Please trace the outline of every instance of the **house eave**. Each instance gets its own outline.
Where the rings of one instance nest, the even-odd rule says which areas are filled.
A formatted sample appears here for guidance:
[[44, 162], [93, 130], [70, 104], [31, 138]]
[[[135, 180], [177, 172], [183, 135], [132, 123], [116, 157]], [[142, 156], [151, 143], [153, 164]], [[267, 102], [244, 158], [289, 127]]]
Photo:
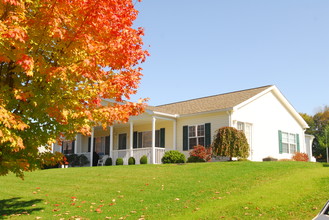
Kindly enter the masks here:
[[233, 111], [233, 107], [228, 107], [230, 108], [220, 109], [214, 110], [201, 112], [186, 114], [179, 115], [178, 117], [188, 117], [201, 115], [206, 114], [208, 114], [222, 112]]

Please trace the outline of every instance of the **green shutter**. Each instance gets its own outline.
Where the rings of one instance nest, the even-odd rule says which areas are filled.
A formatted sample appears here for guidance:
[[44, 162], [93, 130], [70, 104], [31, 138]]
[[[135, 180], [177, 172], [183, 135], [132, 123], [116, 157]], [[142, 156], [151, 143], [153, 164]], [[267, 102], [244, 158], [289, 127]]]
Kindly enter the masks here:
[[88, 140], [88, 152], [92, 151], [91, 150], [91, 137], [89, 137]]
[[165, 148], [165, 128], [160, 128], [160, 146], [159, 147]]
[[186, 151], [187, 151], [189, 147], [188, 146], [188, 126], [183, 126], [183, 150]]
[[72, 143], [72, 154], [74, 154], [75, 150], [74, 151], [75, 147], [75, 140], [73, 140]]
[[283, 153], [282, 144], [282, 131], [280, 130], [278, 131], [279, 141], [279, 153], [282, 154]]
[[296, 134], [297, 148], [297, 152], [300, 152], [300, 145], [299, 134]]
[[205, 126], [205, 147], [210, 147], [211, 143], [211, 123], [206, 123]]
[[136, 131], [134, 132], [133, 133], [133, 148], [138, 148], [138, 132]]
[[143, 143], [142, 140], [143, 142], [142, 137], [142, 132], [138, 132], [138, 148], [143, 148]]
[[110, 141], [110, 136], [106, 136], [105, 139], [105, 155], [109, 155]]

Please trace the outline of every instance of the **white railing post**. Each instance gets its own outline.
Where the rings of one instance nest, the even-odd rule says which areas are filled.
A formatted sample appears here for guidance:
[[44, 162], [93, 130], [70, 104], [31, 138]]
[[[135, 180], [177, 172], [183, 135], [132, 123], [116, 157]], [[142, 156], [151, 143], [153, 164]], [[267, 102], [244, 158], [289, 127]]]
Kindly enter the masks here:
[[130, 133], [129, 144], [130, 146], [129, 145], [130, 151], [130, 157], [133, 157], [133, 123], [131, 120], [130, 125]]
[[152, 117], [152, 155], [151, 153], [152, 157], [152, 164], [155, 164], [155, 128], [156, 118], [154, 117]]
[[113, 126], [111, 126], [110, 129], [110, 148], [109, 152], [110, 156], [112, 159], [113, 161], [113, 138], [114, 140], [113, 135]]

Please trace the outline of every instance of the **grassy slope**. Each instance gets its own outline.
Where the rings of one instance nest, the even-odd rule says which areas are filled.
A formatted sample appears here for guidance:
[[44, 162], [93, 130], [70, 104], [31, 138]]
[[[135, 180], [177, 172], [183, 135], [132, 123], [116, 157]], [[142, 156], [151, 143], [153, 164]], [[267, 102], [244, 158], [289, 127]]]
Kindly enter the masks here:
[[24, 182], [13, 176], [0, 177], [0, 214], [12, 215], [28, 211], [30, 215], [14, 216], [10, 219], [33, 219], [38, 216], [44, 219], [75, 219], [71, 216], [95, 219], [104, 219], [108, 217], [115, 219], [123, 218], [136, 219], [143, 217], [147, 219], [217, 219], [221, 218], [232, 219], [310, 219], [315, 216], [329, 196], [329, 168], [324, 167], [320, 164], [297, 162], [269, 162], [263, 163], [241, 162], [225, 162], [221, 163], [188, 164], [184, 165], [150, 165], [57, 169], [39, 171], [27, 174]]

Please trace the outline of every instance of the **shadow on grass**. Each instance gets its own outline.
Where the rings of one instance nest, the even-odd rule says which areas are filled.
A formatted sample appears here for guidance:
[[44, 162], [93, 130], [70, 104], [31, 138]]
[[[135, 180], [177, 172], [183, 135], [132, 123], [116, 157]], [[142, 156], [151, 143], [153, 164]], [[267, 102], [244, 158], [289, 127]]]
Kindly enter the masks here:
[[323, 167], [329, 167], [329, 163], [323, 163]]
[[17, 197], [13, 198], [0, 200], [0, 219], [3, 219], [7, 217], [12, 216], [28, 215], [32, 213], [33, 212], [42, 210], [42, 208], [36, 208], [35, 206], [36, 204], [41, 202], [43, 200], [39, 199], [34, 199], [25, 201], [20, 197]]

